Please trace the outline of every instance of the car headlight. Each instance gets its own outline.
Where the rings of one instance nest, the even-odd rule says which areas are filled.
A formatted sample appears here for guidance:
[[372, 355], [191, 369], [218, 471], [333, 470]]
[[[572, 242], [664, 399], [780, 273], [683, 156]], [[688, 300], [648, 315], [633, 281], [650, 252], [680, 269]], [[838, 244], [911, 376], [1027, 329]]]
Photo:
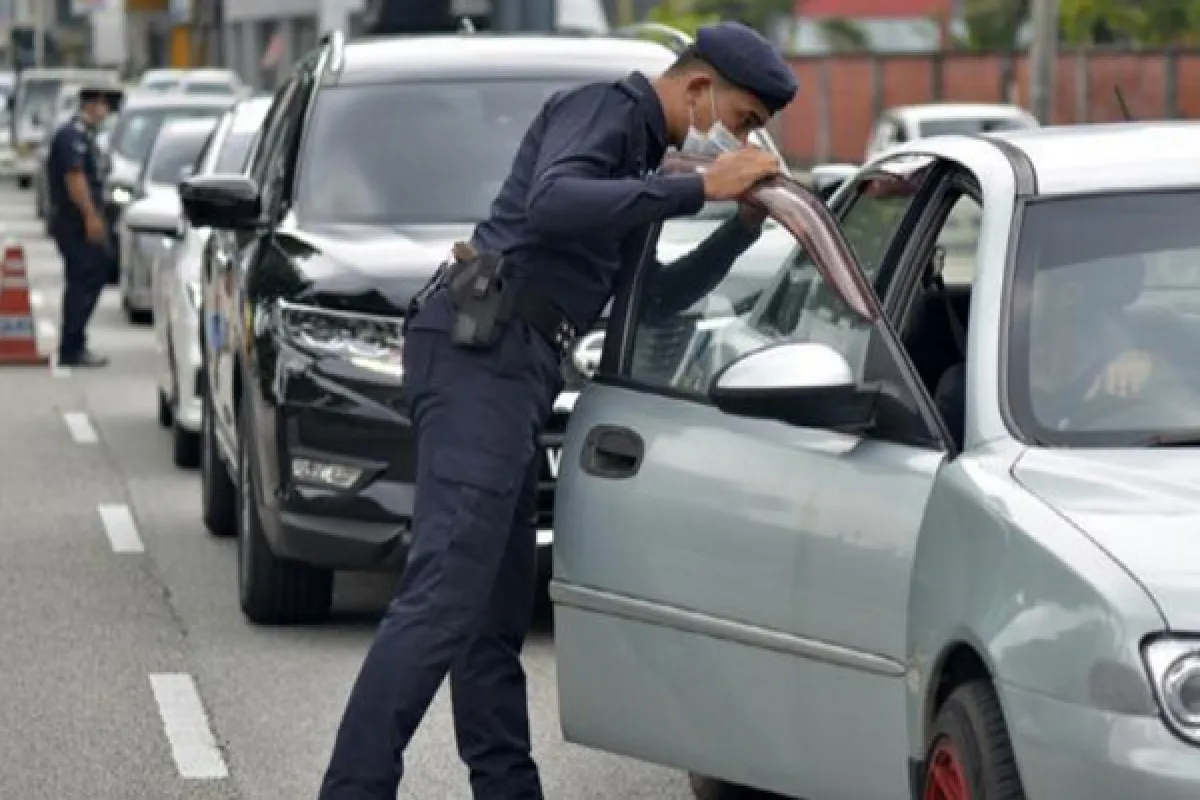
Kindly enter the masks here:
[[402, 319], [338, 311], [278, 301], [276, 308], [276, 318], [283, 336], [297, 348], [315, 355], [340, 357], [357, 367], [399, 378], [403, 376], [403, 340]]
[[1170, 727], [1190, 743], [1200, 745], [1200, 639], [1189, 640], [1172, 638], [1160, 638], [1147, 644], [1144, 649], [1144, 655], [1158, 702]]
[[129, 188], [122, 186], [115, 186], [110, 189], [109, 196], [110, 201], [116, 205], [127, 205], [133, 198], [133, 193]]

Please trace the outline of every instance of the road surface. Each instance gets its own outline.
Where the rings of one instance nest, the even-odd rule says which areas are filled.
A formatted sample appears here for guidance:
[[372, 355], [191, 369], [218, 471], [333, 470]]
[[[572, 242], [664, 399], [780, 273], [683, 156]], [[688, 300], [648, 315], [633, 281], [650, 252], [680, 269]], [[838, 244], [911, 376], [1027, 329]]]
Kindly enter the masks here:
[[[111, 287], [102, 300], [91, 327], [92, 348], [113, 358], [107, 369], [65, 372], [44, 368], [0, 367], [0, 639], [0, 798], [32, 800], [170, 800], [176, 798], [313, 799], [344, 701], [392, 585], [389, 576], [339, 576], [337, 619], [322, 626], [282, 629], [256, 628], [242, 619], [236, 600], [234, 543], [209, 537], [200, 520], [199, 475], [172, 466], [168, 433], [157, 425], [151, 328], [130, 326]], [[545, 621], [526, 650], [536, 747], [547, 796], [556, 800], [685, 800], [691, 796], [680, 773], [563, 744], [558, 728], [552, 636]], [[25, 245], [42, 352], [53, 352], [60, 304], [61, 265], [33, 212], [33, 194], [0, 183], [0, 224]], [[446, 694], [441, 694], [411, 748], [401, 797], [428, 800], [469, 798], [464, 769], [457, 760]]]

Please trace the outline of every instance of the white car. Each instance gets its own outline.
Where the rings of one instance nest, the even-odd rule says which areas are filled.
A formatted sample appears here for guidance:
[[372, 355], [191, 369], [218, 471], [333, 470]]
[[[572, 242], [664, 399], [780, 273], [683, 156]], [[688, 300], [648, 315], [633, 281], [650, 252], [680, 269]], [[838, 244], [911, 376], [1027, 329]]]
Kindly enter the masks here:
[[[125, 215], [126, 226], [140, 235], [166, 237], [168, 241], [155, 260], [151, 270], [156, 356], [156, 377], [160, 424], [172, 430], [174, 464], [181, 467], [198, 466], [202, 408], [203, 377], [200, 332], [202, 258], [211, 237], [212, 229], [190, 226], [183, 215], [177, 191], [154, 193], [130, 206]], [[193, 174], [234, 173], [241, 170], [270, 104], [270, 98], [256, 98], [237, 104], [216, 123], [196, 160]], [[177, 127], [181, 130], [205, 124], [200, 120], [171, 122], [162, 135]]]
[[912, 141], [933, 136], [953, 134], [975, 134], [1040, 127], [1037, 118], [1018, 106], [1007, 104], [949, 103], [903, 106], [887, 109], [878, 118], [869, 137], [864, 160], [870, 160], [893, 147]]

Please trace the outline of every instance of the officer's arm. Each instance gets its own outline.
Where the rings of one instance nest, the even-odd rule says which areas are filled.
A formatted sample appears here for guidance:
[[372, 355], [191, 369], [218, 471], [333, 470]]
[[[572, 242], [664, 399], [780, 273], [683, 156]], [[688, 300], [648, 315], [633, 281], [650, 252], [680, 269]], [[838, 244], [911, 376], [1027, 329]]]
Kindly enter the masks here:
[[53, 158], [63, 171], [68, 196], [80, 211], [85, 221], [98, 217], [91, 195], [84, 167], [84, 156], [87, 146], [85, 141], [74, 133], [69, 126], [62, 129], [52, 142]]
[[740, 214], [735, 214], [690, 252], [668, 264], [659, 264], [652, 266], [646, 298], [655, 307], [654, 316], [676, 314], [688, 308], [708, 295], [725, 279], [734, 263], [756, 242], [761, 233], [761, 226], [748, 224], [742, 220]]
[[634, 229], [672, 217], [696, 213], [705, 202], [702, 176], [694, 174], [632, 178], [611, 177], [622, 166], [629, 124], [643, 124], [630, 114], [627, 102], [598, 86], [595, 91], [571, 93], [546, 109], [541, 120], [543, 137], [527, 200], [527, 217], [531, 227], [548, 234], [621, 238]]

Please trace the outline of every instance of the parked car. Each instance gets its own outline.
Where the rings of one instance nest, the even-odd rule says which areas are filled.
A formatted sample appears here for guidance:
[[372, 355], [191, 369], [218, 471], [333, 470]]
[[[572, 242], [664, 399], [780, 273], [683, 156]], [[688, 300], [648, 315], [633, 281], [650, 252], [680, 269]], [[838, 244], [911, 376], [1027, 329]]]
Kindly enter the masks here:
[[[630, 353], [649, 323], [637, 282], [612, 316], [604, 366], [577, 400], [562, 453], [552, 582], [562, 731], [568, 741], [689, 770], [702, 797], [745, 785], [794, 797], [1112, 800], [1200, 797], [1200, 594], [1196, 590], [1200, 423], [1198, 198], [1200, 126], [1184, 122], [1068, 127], [915, 141], [869, 163], [827, 205], [788, 181], [760, 190], [760, 199], [797, 238], [774, 283], [737, 323], [750, 336], [708, 380], [693, 386], [639, 373]], [[950, 249], [969, 258], [953, 275], [941, 275]], [[1119, 364], [1141, 365], [1128, 386]]]
[[121, 86], [118, 75], [114, 70], [69, 67], [71, 68], [29, 68], [22, 71], [18, 77], [15, 92], [10, 95], [10, 113], [11, 139], [16, 155], [15, 172], [19, 188], [30, 189], [38, 166], [36, 150], [50, 133], [55, 116], [55, 106], [62, 84], [69, 83], [108, 86], [119, 90]]
[[[204, 375], [200, 334], [202, 286], [201, 277], [203, 254], [214, 231], [186, 223], [177, 193], [163, 191], [134, 202], [125, 212], [124, 223], [135, 234], [166, 237], [169, 241], [152, 265], [158, 414], [160, 424], [171, 429], [174, 463], [182, 468], [199, 465]], [[270, 103], [269, 99], [252, 99], [236, 104], [219, 121], [195, 160], [194, 175], [233, 174], [241, 170]], [[204, 122], [173, 122], [170, 126], [203, 126]], [[164, 127], [158, 148], [169, 129]]]
[[[217, 119], [175, 119], [162, 125], [133, 189], [133, 202], [155, 197], [165, 204], [178, 204], [178, 184], [189, 176], [206, 141], [213, 131]], [[119, 241], [123, 267], [121, 271], [119, 288], [122, 305], [131, 322], [151, 321], [157, 304], [154, 295], [154, 266], [182, 232], [182, 227], [175, 228], [176, 237], [166, 238], [159, 234], [145, 234], [133, 229], [123, 217], [119, 225]]]
[[865, 159], [869, 160], [895, 146], [926, 137], [951, 134], [967, 134], [1029, 129], [1040, 126], [1037, 119], [1022, 107], [1009, 104], [947, 103], [902, 106], [888, 109], [879, 116], [868, 138]]
[[[395, 568], [403, 564], [411, 524], [415, 450], [400, 373], [401, 319], [411, 295], [425, 284], [454, 241], [467, 237], [490, 206], [530, 121], [551, 92], [590, 80], [612, 80], [636, 68], [656, 76], [675, 59], [671, 49], [651, 42], [599, 37], [496, 37], [446, 36], [391, 38], [346, 43], [336, 34], [302, 60], [280, 90], [245, 175], [193, 178], [180, 191], [191, 222], [240, 232], [210, 246], [204, 289], [206, 386], [203, 452], [216, 455], [204, 496], [205, 522], [213, 533], [239, 536], [241, 605], [252, 622], [275, 623], [318, 618], [329, 609], [333, 570]], [[574, 394], [584, 381], [574, 362], [566, 367], [567, 386], [545, 434], [537, 525], [544, 574], [553, 537], [553, 492], [560, 440]], [[699, 226], [712, 230], [735, 206], [713, 206]]]
[[[114, 243], [120, 241], [119, 222], [124, 209], [134, 198], [135, 184], [145, 161], [164, 122], [177, 119], [200, 118], [215, 122], [236, 99], [225, 96], [192, 96], [174, 93], [140, 90], [126, 95], [119, 118], [111, 134], [105, 159], [107, 166], [105, 177], [105, 211]], [[120, 274], [128, 254], [122, 249], [117, 249], [115, 270]], [[150, 309], [146, 307], [125, 310], [139, 317]]]
[[146, 70], [138, 82], [139, 88], [162, 92], [180, 92], [185, 94], [243, 96], [247, 93], [247, 89], [236, 72], [228, 69], [220, 68], [164, 69]]

